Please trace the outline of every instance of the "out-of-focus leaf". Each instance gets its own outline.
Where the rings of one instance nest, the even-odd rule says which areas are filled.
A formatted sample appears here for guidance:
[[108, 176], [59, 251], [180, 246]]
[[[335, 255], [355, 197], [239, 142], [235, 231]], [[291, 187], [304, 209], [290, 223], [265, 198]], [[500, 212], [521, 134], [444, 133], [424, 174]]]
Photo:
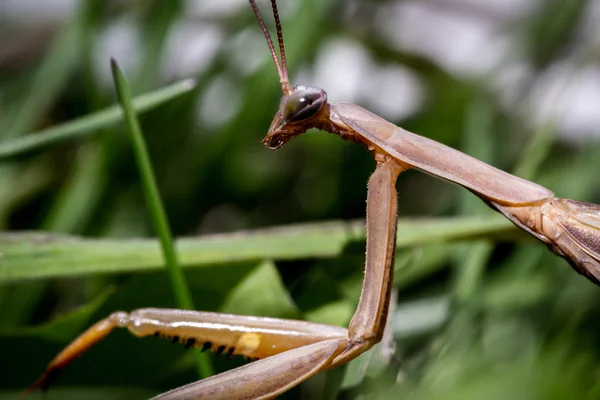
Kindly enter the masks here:
[[[28, 394], [27, 399], [36, 400], [79, 400], [83, 399], [90, 400], [140, 400], [147, 399], [157, 394], [146, 389], [125, 387], [112, 387], [108, 388], [100, 386], [96, 387], [88, 387], [80, 389], [76, 388], [60, 389], [62, 388], [54, 388], [45, 393], [39, 392]], [[21, 392], [16, 391], [12, 392], [0, 392], [0, 400], [13, 400], [19, 398]]]
[[392, 327], [394, 336], [398, 339], [408, 339], [417, 337], [434, 331], [442, 327], [450, 315], [450, 297], [433, 297], [400, 304], [397, 306], [392, 319]]
[[405, 250], [398, 249], [396, 255], [394, 282], [395, 287], [401, 289], [405, 288], [440, 271], [442, 268], [450, 266], [449, 260], [456, 252], [456, 247], [462, 244], [460, 241], [455, 243], [435, 243], [412, 247]]
[[345, 300], [341, 300], [334, 302], [330, 302], [321, 307], [305, 312], [304, 317], [308, 320], [319, 323], [324, 323], [342, 326], [349, 321], [355, 311], [355, 305]]
[[483, 299], [487, 308], [499, 310], [520, 309], [536, 304], [546, 296], [550, 294], [551, 288], [546, 277], [540, 274], [535, 276], [524, 277], [518, 280], [505, 281], [501, 280], [491, 281], [490, 286], [485, 292]]
[[22, 94], [21, 98], [15, 101], [13, 112], [9, 121], [4, 121], [0, 136], [6, 139], [10, 139], [34, 127], [36, 119], [40, 114], [44, 114], [51, 105], [52, 100], [57, 97], [68, 81], [69, 76], [77, 64], [77, 59], [80, 55], [81, 47], [80, 39], [85, 16], [83, 12], [78, 12], [74, 18], [65, 25], [57, 36], [43, 62], [36, 70], [32, 78], [31, 86]]
[[299, 313], [282, 283], [275, 266], [271, 261], [265, 261], [260, 263], [240, 282], [231, 290], [220, 309], [223, 313], [229, 313], [245, 315], [268, 316], [274, 316], [284, 318], [298, 318]]
[[63, 316], [57, 318], [43, 325], [27, 328], [15, 329], [0, 332], [0, 336], [6, 337], [15, 336], [23, 336], [59, 342], [66, 342], [71, 340], [75, 337], [91, 324], [91, 318], [115, 291], [114, 287], [109, 287], [95, 299], [91, 302]]

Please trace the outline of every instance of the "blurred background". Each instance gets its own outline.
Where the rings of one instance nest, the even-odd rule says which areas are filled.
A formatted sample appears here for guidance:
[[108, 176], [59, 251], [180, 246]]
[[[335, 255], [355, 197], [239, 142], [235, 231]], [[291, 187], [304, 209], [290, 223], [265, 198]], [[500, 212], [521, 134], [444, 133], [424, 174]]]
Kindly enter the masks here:
[[[195, 236], [277, 226], [291, 230], [296, 223], [364, 219], [366, 183], [375, 165], [365, 148], [313, 130], [273, 153], [261, 145], [281, 96], [276, 70], [254, 16], [245, 0], [100, 1], [94, 0], [1, 0], [0, 5], [0, 145], [105, 108], [116, 103], [108, 59], [117, 58], [137, 96], [182, 79], [196, 78], [197, 88], [140, 117], [174, 236]], [[595, 0], [401, 0], [395, 1], [281, 0], [279, 4], [292, 84], [324, 87], [331, 102], [356, 103], [396, 124], [548, 187], [562, 197], [600, 203], [600, 5]], [[600, 398], [600, 329], [600, 290], [539, 244], [513, 232], [503, 237], [487, 235], [460, 242], [437, 238], [399, 250], [395, 283], [398, 299], [392, 322], [395, 354], [382, 350], [343, 369], [322, 373], [283, 398], [360, 398], [469, 399], [492, 398], [539, 399]], [[13, 235], [18, 231], [40, 231], [97, 238], [154, 237], [126, 130], [120, 124], [89, 135], [0, 160], [0, 247], [29, 238]], [[175, 307], [173, 297], [163, 271], [93, 273], [61, 278], [35, 277], [11, 280], [0, 258], [0, 398], [10, 398], [33, 381], [57, 352], [83, 329], [114, 310], [150, 306]], [[308, 319], [346, 326], [356, 305], [362, 277], [363, 245], [359, 240], [335, 258], [302, 257], [288, 261], [248, 260], [185, 269], [197, 309]], [[123, 332], [117, 332], [68, 368], [47, 398], [141, 399], [197, 379], [192, 356], [183, 347], [152, 339], [138, 340]], [[478, 198], [462, 189], [411, 170], [399, 178], [399, 218], [495, 217]], [[241, 360], [210, 357], [217, 372], [242, 364]], [[260, 1], [264, 16], [272, 28], [269, 3]]]

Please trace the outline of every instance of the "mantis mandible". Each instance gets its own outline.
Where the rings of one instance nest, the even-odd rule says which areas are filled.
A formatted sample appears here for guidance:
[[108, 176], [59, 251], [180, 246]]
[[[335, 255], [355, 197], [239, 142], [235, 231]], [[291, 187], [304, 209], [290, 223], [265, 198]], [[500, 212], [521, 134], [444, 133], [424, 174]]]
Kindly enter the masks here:
[[158, 395], [155, 399], [262, 399], [275, 397], [320, 371], [337, 367], [355, 358], [381, 340], [389, 307], [395, 250], [397, 197], [395, 182], [401, 172], [414, 168], [464, 187], [474, 193], [492, 208], [503, 214], [516, 225], [547, 245], [553, 252], [566, 259], [577, 271], [596, 283], [600, 283], [600, 205], [558, 198], [548, 189], [495, 168], [445, 145], [407, 131], [354, 104], [328, 104], [326, 92], [316, 87], [291, 86], [288, 78], [282, 31], [275, 0], [271, 0], [277, 33], [280, 57], [254, 0], [249, 0], [264, 34], [278, 72], [284, 97], [263, 142], [269, 149], [278, 149], [291, 139], [311, 128], [317, 128], [365, 145], [374, 156], [376, 168], [369, 181], [367, 199], [367, 235], [365, 276], [357, 309], [347, 329], [312, 322], [168, 309], [141, 309], [130, 312], [116, 312], [93, 326], [76, 339], [51, 362], [44, 374], [31, 388], [48, 387], [56, 375], [75, 358], [107, 335], [115, 328], [126, 328], [137, 337], [156, 335], [215, 352], [261, 359], [244, 366]]

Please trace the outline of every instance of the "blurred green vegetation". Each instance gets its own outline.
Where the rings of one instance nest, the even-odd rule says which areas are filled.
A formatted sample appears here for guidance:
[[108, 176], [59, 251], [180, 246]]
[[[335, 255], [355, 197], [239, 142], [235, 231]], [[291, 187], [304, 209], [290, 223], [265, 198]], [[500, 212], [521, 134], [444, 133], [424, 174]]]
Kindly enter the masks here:
[[[108, 112], [90, 121], [89, 116], [116, 104], [114, 91], [99, 72], [110, 67], [95, 65], [94, 44], [101, 29], [121, 19], [140, 27], [138, 66], [127, 71], [135, 95], [147, 94], [176, 81], [164, 77], [162, 64], [171, 30], [184, 15], [184, 1], [111, 2], [83, 0], [74, 16], [24, 48], [23, 57], [3, 59], [0, 65], [0, 224], [0, 365], [0, 398], [10, 398], [37, 378], [48, 362], [83, 329], [112, 312], [145, 307], [174, 307], [176, 303], [162, 266], [125, 125]], [[348, 222], [364, 217], [365, 184], [375, 165], [365, 149], [330, 135], [310, 132], [274, 153], [259, 145], [279, 102], [280, 88], [264, 43], [255, 46], [265, 61], [256, 68], [240, 68], [234, 41], [259, 29], [248, 6], [236, 12], [199, 19], [196, 24], [218, 24], [225, 39], [206, 68], [194, 76], [196, 87], [184, 81], [171, 99], [144, 111], [140, 119], [169, 220], [177, 243], [195, 306], [201, 310], [304, 319], [347, 326], [357, 302], [363, 275], [364, 240], [361, 222]], [[396, 354], [385, 356], [390, 343], [365, 354], [345, 368], [322, 373], [282, 397], [294, 398], [527, 399], [600, 399], [600, 331], [596, 327], [600, 309], [600, 290], [537, 242], [524, 236], [467, 191], [418, 173], [407, 172], [398, 181], [400, 219], [395, 284], [398, 298], [391, 322]], [[513, 50], [532, 64], [533, 71], [516, 102], [507, 108], [481, 78], [456, 77], [430, 59], [398, 50], [374, 33], [366, 14], [352, 18], [346, 2], [308, 0], [296, 3], [293, 14], [283, 19], [290, 75], [315, 65], [320, 50], [332, 38], [348, 38], [362, 44], [378, 63], [404, 66], [419, 78], [427, 91], [427, 99], [417, 114], [396, 123], [553, 189], [559, 196], [600, 203], [600, 143], [596, 140], [578, 145], [557, 140], [560, 116], [552, 116], [538, 129], [530, 129], [527, 90], [572, 47], [589, 1], [549, 0], [513, 27], [521, 45]], [[180, 346], [153, 339], [139, 340], [117, 331], [68, 368], [46, 399], [141, 399], [197, 379], [193, 357]], [[217, 372], [242, 364], [243, 360], [210, 357]], [[593, 58], [593, 49], [577, 48], [582, 66]], [[222, 123], [206, 117], [205, 113], [223, 113]], [[387, 2], [369, 2], [374, 9]], [[22, 151], [31, 142], [39, 146]], [[257, 230], [240, 236], [240, 230]]]

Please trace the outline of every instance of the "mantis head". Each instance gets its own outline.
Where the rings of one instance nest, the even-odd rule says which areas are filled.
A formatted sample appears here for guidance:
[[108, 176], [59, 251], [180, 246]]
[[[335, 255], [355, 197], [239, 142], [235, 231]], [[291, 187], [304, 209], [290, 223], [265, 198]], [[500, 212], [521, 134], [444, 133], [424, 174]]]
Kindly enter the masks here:
[[326, 92], [320, 88], [297, 85], [294, 89], [289, 82], [285, 54], [282, 31], [277, 8], [276, 0], [271, 0], [276, 27], [281, 60], [277, 56], [271, 37], [254, 0], [249, 0], [254, 12], [263, 31], [278, 72], [283, 93], [279, 108], [272, 122], [267, 135], [261, 142], [271, 149], [280, 149], [287, 141], [313, 127], [321, 126], [329, 120], [329, 108]]
[[329, 110], [326, 91], [315, 87], [296, 86], [291, 94], [284, 95], [280, 103], [279, 109], [272, 122], [267, 135], [261, 142], [271, 149], [277, 149], [283, 146], [287, 141], [313, 127], [319, 126], [321, 121], [328, 120]]

